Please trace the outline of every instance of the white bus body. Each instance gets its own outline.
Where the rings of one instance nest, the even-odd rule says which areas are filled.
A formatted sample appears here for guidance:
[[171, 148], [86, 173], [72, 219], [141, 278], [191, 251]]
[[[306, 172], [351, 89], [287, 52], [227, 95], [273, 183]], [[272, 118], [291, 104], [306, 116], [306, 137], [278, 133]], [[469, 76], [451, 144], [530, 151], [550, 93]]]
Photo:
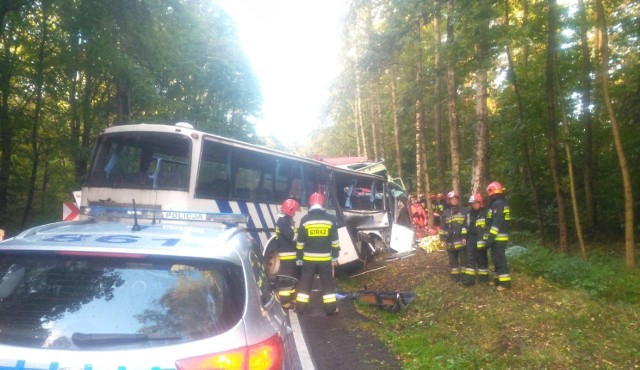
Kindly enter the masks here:
[[316, 191], [324, 193], [326, 210], [335, 214], [339, 229], [341, 252], [338, 262], [342, 265], [364, 260], [378, 249], [386, 247], [390, 237], [397, 188], [392, 191], [383, 177], [331, 166], [317, 161], [195, 130], [187, 124], [167, 125], [137, 124], [107, 128], [99, 137], [88, 178], [82, 189], [81, 217], [85, 217], [97, 209], [131, 209], [133, 199], [141, 212], [152, 212], [159, 222], [166, 220], [190, 222], [204, 221], [205, 213], [242, 214], [249, 217], [245, 227], [259, 243], [272, 264], [271, 274], [278, 268], [271, 246], [281, 202], [289, 196], [294, 196], [301, 200], [302, 210], [295, 217], [296, 223], [307, 212], [307, 196]]

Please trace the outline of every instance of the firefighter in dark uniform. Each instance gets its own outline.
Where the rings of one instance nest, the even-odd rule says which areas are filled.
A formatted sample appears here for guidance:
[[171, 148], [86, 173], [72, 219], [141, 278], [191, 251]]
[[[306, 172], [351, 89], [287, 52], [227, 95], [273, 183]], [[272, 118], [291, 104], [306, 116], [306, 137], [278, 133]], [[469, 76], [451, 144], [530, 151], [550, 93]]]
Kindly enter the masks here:
[[447, 194], [449, 207], [444, 210], [441, 220], [440, 238], [446, 244], [449, 257], [449, 262], [451, 270], [451, 277], [452, 281], [460, 281], [461, 277], [462, 268], [465, 264], [465, 260], [467, 231], [465, 223], [466, 219], [467, 211], [464, 207], [460, 206], [460, 196], [456, 191], [452, 191]]
[[302, 266], [302, 271], [298, 286], [298, 291], [296, 299], [296, 312], [303, 313], [308, 305], [314, 276], [318, 274], [320, 279], [323, 297], [323, 305], [325, 312], [330, 315], [337, 313], [337, 303], [333, 273], [334, 266], [337, 262], [340, 250], [337, 229], [334, 217], [326, 213], [322, 206], [325, 198], [319, 193], [315, 193], [310, 196], [309, 203], [309, 213], [302, 218], [299, 227], [297, 245], [297, 264]]
[[[470, 208], [466, 218], [467, 236], [467, 240], [464, 272], [462, 276], [462, 281], [464, 285], [469, 286], [474, 285], [476, 281], [476, 275], [480, 279], [488, 280], [488, 268], [481, 269], [479, 265], [486, 266], [486, 262], [487, 254], [484, 245], [483, 237], [485, 225], [486, 212], [483, 206], [483, 199], [481, 194], [474, 194], [469, 199], [469, 204]], [[482, 252], [479, 251], [480, 245], [483, 246]], [[483, 258], [479, 255], [483, 252]]]
[[[297, 255], [296, 242], [297, 230], [293, 218], [300, 208], [300, 206], [297, 200], [290, 198], [283, 202], [280, 209], [281, 213], [276, 223], [276, 238], [275, 242], [280, 262], [279, 274], [282, 275], [297, 277], [296, 264]], [[292, 299], [295, 297], [295, 289], [282, 289], [277, 292], [284, 308], [291, 308]]]
[[503, 186], [498, 182], [493, 182], [487, 186], [487, 190], [490, 200], [487, 212], [484, 239], [486, 247], [490, 249], [496, 275], [495, 280], [497, 290], [501, 291], [511, 287], [511, 280], [505, 252], [507, 243], [509, 239], [509, 231], [510, 211], [509, 206], [503, 194]]
[[446, 208], [447, 205], [445, 201], [445, 197], [443, 193], [438, 193], [436, 197], [437, 198], [436, 207], [438, 213], [441, 214], [443, 213]]

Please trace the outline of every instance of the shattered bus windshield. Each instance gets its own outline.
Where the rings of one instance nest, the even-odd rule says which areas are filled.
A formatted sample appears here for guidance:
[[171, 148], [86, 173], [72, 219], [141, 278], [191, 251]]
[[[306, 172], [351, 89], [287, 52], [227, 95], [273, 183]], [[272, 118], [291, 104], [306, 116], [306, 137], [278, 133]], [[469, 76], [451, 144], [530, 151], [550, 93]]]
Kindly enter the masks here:
[[189, 183], [191, 143], [187, 137], [169, 133], [162, 133], [137, 132], [133, 133], [121, 133], [102, 136], [96, 150], [88, 182], [88, 186], [103, 187], [143, 189], [188, 190]]

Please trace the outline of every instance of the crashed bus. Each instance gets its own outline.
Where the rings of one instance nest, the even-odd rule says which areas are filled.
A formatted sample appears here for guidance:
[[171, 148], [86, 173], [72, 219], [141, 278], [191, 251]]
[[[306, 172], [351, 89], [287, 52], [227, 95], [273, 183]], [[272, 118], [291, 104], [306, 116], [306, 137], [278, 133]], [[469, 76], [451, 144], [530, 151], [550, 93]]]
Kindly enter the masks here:
[[361, 263], [388, 246], [398, 197], [405, 195], [383, 177], [333, 166], [311, 159], [195, 130], [189, 123], [178, 123], [174, 125], [141, 124], [117, 126], [105, 129], [98, 138], [88, 178], [82, 189], [81, 217], [87, 217], [100, 209], [131, 209], [133, 199], [139, 212], [152, 213], [157, 222], [165, 220], [191, 222], [205, 221], [209, 214], [245, 215], [244, 227], [260, 245], [267, 262], [270, 275], [275, 275], [280, 267], [275, 247], [275, 226], [281, 202], [288, 197], [295, 197], [301, 200], [301, 210], [294, 218], [297, 224], [308, 211], [307, 199], [314, 191], [324, 194], [326, 211], [336, 216], [341, 249], [338, 265], [352, 265]]

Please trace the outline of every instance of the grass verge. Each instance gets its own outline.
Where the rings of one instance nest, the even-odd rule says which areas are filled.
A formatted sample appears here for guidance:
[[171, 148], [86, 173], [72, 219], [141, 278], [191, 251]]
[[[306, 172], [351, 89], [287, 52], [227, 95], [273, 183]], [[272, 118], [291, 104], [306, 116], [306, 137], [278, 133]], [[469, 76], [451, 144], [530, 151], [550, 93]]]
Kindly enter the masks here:
[[357, 324], [381, 338], [408, 369], [453, 368], [640, 368], [640, 308], [635, 304], [620, 300], [608, 301], [586, 289], [577, 289], [573, 286], [554, 282], [542, 276], [531, 276], [515, 266], [513, 273], [514, 289], [504, 292], [497, 292], [490, 286], [476, 286], [468, 288], [449, 281], [444, 253], [429, 254], [418, 252], [414, 257], [391, 262], [384, 269], [354, 278], [341, 278], [342, 289], [356, 290], [366, 284], [368, 289], [389, 290], [414, 290], [418, 294], [416, 300], [399, 313], [390, 313], [359, 303], [356, 309], [368, 319]]

